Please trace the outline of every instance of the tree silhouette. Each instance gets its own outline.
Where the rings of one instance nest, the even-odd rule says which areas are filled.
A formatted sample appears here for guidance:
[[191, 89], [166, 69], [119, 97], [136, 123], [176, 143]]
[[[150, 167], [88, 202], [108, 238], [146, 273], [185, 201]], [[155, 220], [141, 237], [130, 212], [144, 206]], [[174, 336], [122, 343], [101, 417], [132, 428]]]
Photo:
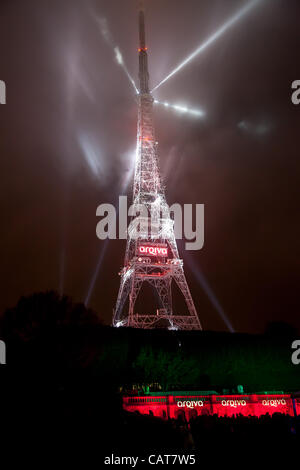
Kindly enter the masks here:
[[28, 341], [37, 337], [44, 333], [49, 333], [59, 326], [67, 326], [65, 325], [80, 326], [101, 323], [95, 312], [85, 307], [84, 304], [78, 303], [74, 304], [70, 298], [66, 296], [60, 296], [56, 291], [46, 291], [48, 292], [35, 293], [26, 297], [21, 297], [16, 306], [5, 311], [1, 320], [1, 330], [5, 337], [16, 337], [24, 341]]
[[268, 336], [279, 337], [284, 337], [297, 338], [298, 336], [298, 332], [296, 328], [292, 325], [286, 322], [280, 321], [273, 321], [268, 323], [265, 330], [265, 334]]
[[151, 347], [143, 347], [139, 353], [133, 365], [133, 366], [137, 372], [137, 378], [141, 378], [145, 385], [149, 385], [153, 383], [157, 383], [161, 385], [164, 390], [168, 390], [169, 387], [178, 384], [187, 384], [187, 385], [195, 383], [199, 377], [199, 369], [195, 358], [185, 357], [181, 351], [172, 351], [172, 352], [160, 349], [156, 351]]

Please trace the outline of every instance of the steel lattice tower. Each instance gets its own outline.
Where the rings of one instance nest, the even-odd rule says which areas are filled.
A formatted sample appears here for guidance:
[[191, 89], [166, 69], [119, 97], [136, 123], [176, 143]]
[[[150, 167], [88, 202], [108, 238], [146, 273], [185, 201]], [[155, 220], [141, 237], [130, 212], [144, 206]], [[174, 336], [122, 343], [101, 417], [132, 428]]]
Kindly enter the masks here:
[[[154, 328], [160, 326], [168, 327], [172, 329], [197, 330], [202, 329], [185, 276], [183, 269], [183, 262], [179, 257], [174, 231], [174, 222], [171, 217], [160, 175], [157, 152], [157, 143], [155, 137], [153, 119], [153, 98], [149, 89], [149, 79], [147, 49], [145, 41], [145, 28], [144, 11], [141, 6], [139, 13], [139, 72], [140, 90], [137, 96], [138, 109], [137, 145], [133, 191], [133, 206], [137, 213], [142, 214], [131, 220], [128, 229], [127, 244], [123, 269], [120, 273], [121, 279], [119, 291], [113, 318], [113, 326], [126, 326], [140, 328]], [[135, 304], [143, 282], [149, 283], [157, 293], [161, 306], [156, 312], [140, 315], [135, 310]], [[188, 313], [180, 315], [173, 314], [172, 303], [172, 282], [176, 283], [184, 298]], [[141, 205], [147, 209], [147, 213], [141, 213]], [[128, 299], [128, 309], [123, 308]]]

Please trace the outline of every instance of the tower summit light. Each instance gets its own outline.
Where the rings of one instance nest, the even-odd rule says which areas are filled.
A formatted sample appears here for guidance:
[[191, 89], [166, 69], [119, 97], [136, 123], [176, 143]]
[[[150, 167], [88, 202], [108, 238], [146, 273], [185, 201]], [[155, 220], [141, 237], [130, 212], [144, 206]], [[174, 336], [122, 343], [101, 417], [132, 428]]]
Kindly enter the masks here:
[[[120, 273], [121, 279], [119, 291], [113, 317], [113, 325], [117, 327], [124, 326], [140, 328], [147, 328], [164, 327], [172, 329], [197, 330], [202, 329], [183, 270], [183, 262], [179, 257], [174, 231], [174, 222], [170, 216], [170, 210], [166, 200], [159, 169], [157, 150], [153, 121], [153, 98], [149, 88], [148, 58], [145, 37], [145, 28], [144, 9], [140, 5], [139, 14], [139, 76], [140, 88], [137, 96], [138, 104], [137, 146], [133, 192], [133, 209], [135, 214], [141, 214], [141, 206], [147, 209], [147, 215], [139, 215], [137, 225], [137, 218], [131, 220], [128, 229], [127, 245], [125, 255], [124, 266]], [[137, 298], [144, 283], [150, 284], [159, 300], [161, 307], [155, 312], [150, 312], [146, 314], [137, 314], [135, 307]], [[183, 297], [187, 307], [186, 312], [178, 315], [173, 312], [172, 303], [172, 285], [175, 281]], [[125, 306], [128, 300], [128, 308]]]

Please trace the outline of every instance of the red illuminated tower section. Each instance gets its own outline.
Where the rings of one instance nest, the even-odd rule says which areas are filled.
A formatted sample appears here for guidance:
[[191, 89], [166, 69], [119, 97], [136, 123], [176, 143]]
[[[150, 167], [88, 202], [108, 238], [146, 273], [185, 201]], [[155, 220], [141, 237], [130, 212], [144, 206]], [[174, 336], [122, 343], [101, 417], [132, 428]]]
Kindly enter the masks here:
[[[138, 114], [137, 145], [133, 193], [133, 202], [134, 214], [128, 228], [127, 244], [119, 291], [113, 318], [113, 326], [126, 326], [140, 328], [149, 328], [164, 327], [173, 329], [200, 330], [201, 326], [183, 270], [183, 263], [179, 256], [174, 233], [174, 223], [170, 216], [169, 206], [166, 201], [160, 175], [153, 121], [153, 98], [149, 90], [149, 81], [147, 49], [145, 39], [145, 29], [144, 12], [142, 7], [139, 12], [139, 75]], [[136, 312], [136, 302], [138, 297], [143, 295], [142, 287], [145, 282], [151, 285], [154, 297], [159, 300], [159, 307], [156, 311]], [[187, 307], [179, 315], [174, 313], [172, 303], [172, 291], [174, 282], [176, 283]], [[144, 310], [148, 310], [145, 299]]]

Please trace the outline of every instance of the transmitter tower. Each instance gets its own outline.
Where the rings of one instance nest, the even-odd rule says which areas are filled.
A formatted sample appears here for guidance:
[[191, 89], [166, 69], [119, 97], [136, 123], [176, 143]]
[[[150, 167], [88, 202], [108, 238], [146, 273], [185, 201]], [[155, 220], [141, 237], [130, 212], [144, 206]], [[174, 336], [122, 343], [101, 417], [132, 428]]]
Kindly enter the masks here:
[[[148, 56], [145, 38], [145, 19], [144, 10], [141, 5], [139, 12], [139, 92], [137, 96], [138, 110], [137, 144], [133, 192], [133, 208], [139, 216], [131, 220], [128, 229], [127, 243], [124, 264], [120, 274], [121, 278], [119, 291], [113, 315], [113, 325], [140, 328], [153, 328], [162, 327], [171, 329], [194, 330], [202, 329], [186, 279], [183, 268], [183, 261], [180, 259], [174, 233], [174, 222], [171, 217], [160, 175], [153, 119], [153, 98], [149, 88]], [[152, 287], [153, 294], [161, 306], [156, 311], [140, 314], [136, 311], [136, 301], [144, 283], [149, 283]], [[173, 312], [172, 299], [172, 287], [175, 282], [178, 286], [186, 305], [185, 313], [178, 315]]]

